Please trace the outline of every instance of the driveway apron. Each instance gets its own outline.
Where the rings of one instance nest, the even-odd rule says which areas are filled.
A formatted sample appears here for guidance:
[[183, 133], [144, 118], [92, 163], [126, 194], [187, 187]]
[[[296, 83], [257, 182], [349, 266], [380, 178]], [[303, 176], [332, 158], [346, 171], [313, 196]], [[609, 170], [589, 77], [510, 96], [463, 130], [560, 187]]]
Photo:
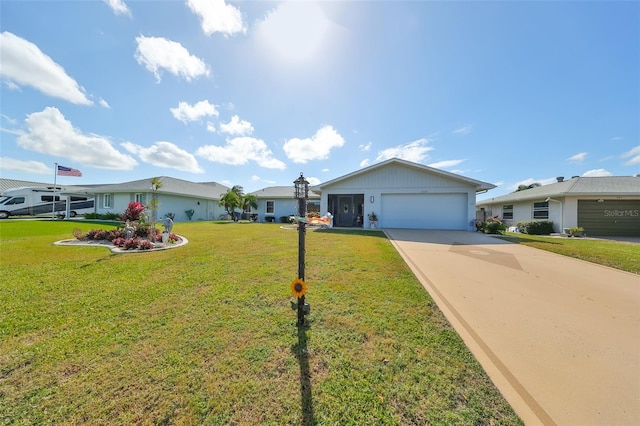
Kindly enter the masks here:
[[640, 276], [501, 240], [495, 237], [473, 232], [388, 229], [386, 234], [502, 393], [526, 424], [567, 425], [640, 425]]

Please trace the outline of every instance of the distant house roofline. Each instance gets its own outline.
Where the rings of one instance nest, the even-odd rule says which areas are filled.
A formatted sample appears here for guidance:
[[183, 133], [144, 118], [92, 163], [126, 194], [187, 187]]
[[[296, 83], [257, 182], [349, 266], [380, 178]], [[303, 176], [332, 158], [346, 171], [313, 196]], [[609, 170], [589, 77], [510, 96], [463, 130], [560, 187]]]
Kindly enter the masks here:
[[475, 205], [481, 206], [498, 203], [527, 201], [538, 200], [555, 197], [560, 198], [568, 196], [636, 196], [640, 197], [640, 177], [630, 176], [604, 176], [600, 177], [573, 177], [568, 180], [564, 180], [541, 186], [514, 192], [500, 196], [479, 201]]
[[[271, 198], [276, 198], [283, 199], [287, 198], [294, 199], [294, 185], [289, 186], [276, 186], [266, 187], [256, 191], [251, 192], [250, 194], [255, 196], [260, 199]], [[309, 199], [315, 199], [319, 200], [320, 196], [312, 192], [310, 187]]]

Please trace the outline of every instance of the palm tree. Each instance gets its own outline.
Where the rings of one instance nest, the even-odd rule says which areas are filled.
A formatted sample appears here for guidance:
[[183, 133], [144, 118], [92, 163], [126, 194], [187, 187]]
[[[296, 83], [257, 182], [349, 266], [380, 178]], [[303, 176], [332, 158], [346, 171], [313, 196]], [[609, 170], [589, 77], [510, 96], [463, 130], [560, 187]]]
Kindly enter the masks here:
[[241, 207], [243, 212], [247, 212], [250, 208], [257, 209], [258, 207], [258, 203], [257, 198], [255, 195], [251, 194], [246, 194], [241, 197]]
[[258, 207], [257, 198], [255, 195], [249, 194], [244, 194], [244, 190], [242, 186], [238, 185], [235, 185], [222, 195], [218, 205], [222, 205], [235, 222], [237, 219], [236, 209], [241, 209], [243, 213], [250, 208], [248, 207], [256, 208]]
[[236, 216], [235, 209], [241, 207], [242, 203], [243, 190], [241, 186], [236, 185], [223, 194], [221, 194], [219, 205], [224, 207], [228, 214], [230, 214], [233, 220], [236, 221]]
[[150, 180], [152, 191], [152, 198], [150, 202], [149, 206], [152, 212], [152, 220], [156, 220], [157, 211], [159, 206], [159, 202], [157, 196], [157, 192], [162, 186], [162, 182], [159, 177], [155, 177]]
[[523, 184], [519, 185], [515, 192], [517, 192], [530, 189], [541, 186], [541, 184], [536, 182], [529, 185], [525, 185]]
[[156, 229], [155, 225], [157, 218], [157, 214], [159, 203], [157, 195], [157, 191], [162, 187], [162, 180], [158, 177], [151, 178], [152, 198], [149, 205], [151, 212], [151, 232], [150, 236], [152, 242], [155, 241], [155, 233]]

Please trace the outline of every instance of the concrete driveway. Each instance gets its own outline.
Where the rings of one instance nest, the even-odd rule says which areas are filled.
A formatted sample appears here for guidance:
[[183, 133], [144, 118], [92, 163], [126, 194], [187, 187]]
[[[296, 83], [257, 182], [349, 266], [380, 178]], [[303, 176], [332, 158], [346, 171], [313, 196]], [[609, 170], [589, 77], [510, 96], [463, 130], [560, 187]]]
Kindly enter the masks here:
[[384, 231], [503, 394], [526, 424], [567, 425], [640, 425], [640, 276], [504, 241], [484, 234], [460, 231], [430, 231], [392, 229]]

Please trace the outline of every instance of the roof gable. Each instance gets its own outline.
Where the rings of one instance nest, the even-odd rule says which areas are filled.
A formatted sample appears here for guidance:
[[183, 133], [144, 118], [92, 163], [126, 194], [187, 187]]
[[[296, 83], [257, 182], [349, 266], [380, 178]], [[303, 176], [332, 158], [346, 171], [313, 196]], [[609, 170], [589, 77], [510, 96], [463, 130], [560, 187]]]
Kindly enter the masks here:
[[[420, 164], [411, 162], [397, 158], [393, 158], [348, 174], [313, 187], [314, 191], [320, 192], [324, 189], [337, 185], [362, 186], [367, 176], [381, 172], [383, 170], [389, 173], [396, 178], [396, 182], [386, 181], [390, 187], [421, 185], [427, 183], [431, 186], [439, 186], [443, 187], [464, 185], [474, 187], [478, 192], [495, 188], [495, 185], [441, 170]], [[399, 174], [405, 174], [401, 178]]]

